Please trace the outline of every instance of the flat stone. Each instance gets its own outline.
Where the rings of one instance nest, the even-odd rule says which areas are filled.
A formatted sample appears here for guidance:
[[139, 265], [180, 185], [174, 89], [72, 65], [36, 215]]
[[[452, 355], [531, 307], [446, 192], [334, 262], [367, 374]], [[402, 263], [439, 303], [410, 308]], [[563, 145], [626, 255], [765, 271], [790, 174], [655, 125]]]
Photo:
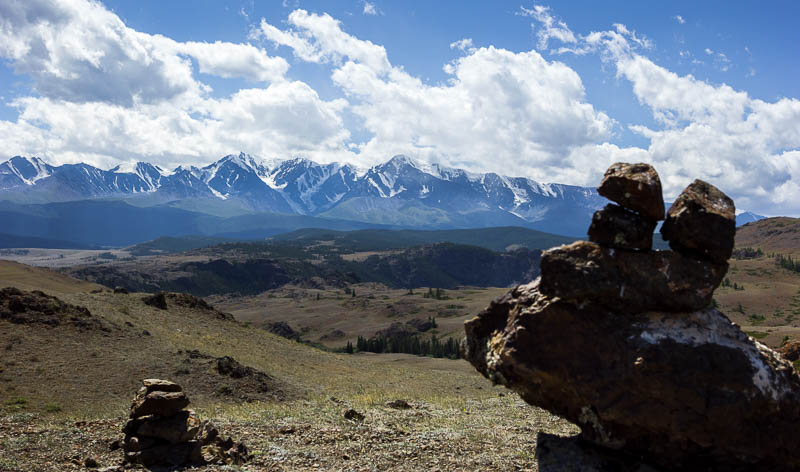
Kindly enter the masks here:
[[669, 241], [671, 248], [684, 254], [711, 260], [717, 262], [725, 262], [730, 258], [733, 250], [736, 227], [734, 202], [721, 191], [712, 185], [701, 180], [694, 180], [679, 196], [670, 208], [661, 230], [664, 239]]
[[648, 250], [652, 249], [653, 232], [657, 222], [645, 218], [640, 215], [615, 204], [608, 204], [602, 209], [595, 212], [588, 232], [589, 240], [604, 246], [622, 249], [635, 250]]
[[488, 378], [517, 392], [526, 402], [545, 409], [580, 426], [583, 439], [606, 448], [623, 452], [665, 470], [781, 471], [800, 470], [800, 436], [795, 432], [800, 419], [800, 376], [774, 352], [751, 339], [718, 310], [708, 308], [688, 313], [647, 312], [631, 315], [594, 304], [580, 305], [540, 293], [538, 281], [515, 288], [466, 324], [465, 357]]
[[618, 312], [631, 313], [654, 310], [673, 311], [692, 311], [706, 307], [710, 304], [714, 289], [720, 284], [728, 268], [727, 263], [717, 264], [685, 257], [673, 251], [633, 252], [604, 247], [592, 242], [580, 241], [568, 245], [556, 247], [544, 252], [541, 259], [541, 294], [573, 301], [577, 303], [592, 302], [612, 308]]
[[160, 439], [172, 443], [176, 443], [188, 441], [195, 438], [199, 430], [200, 422], [198, 418], [193, 411], [182, 411], [169, 417], [151, 417], [141, 423], [136, 430], [136, 435], [140, 437], [148, 437]]
[[664, 219], [664, 204], [660, 179], [656, 171], [651, 165], [643, 163], [632, 164], [626, 163], [616, 163], [608, 168], [598, 189], [598, 193], [626, 208], [637, 212], [651, 221], [658, 221]]
[[145, 379], [142, 381], [147, 393], [155, 391], [170, 392], [179, 392], [183, 390], [181, 386], [173, 382], [167, 380], [157, 379]]
[[155, 391], [142, 395], [141, 389], [132, 405], [130, 414], [131, 418], [137, 418], [149, 415], [155, 415], [164, 417], [173, 415], [178, 413], [190, 403], [188, 398], [184, 392], [169, 392]]

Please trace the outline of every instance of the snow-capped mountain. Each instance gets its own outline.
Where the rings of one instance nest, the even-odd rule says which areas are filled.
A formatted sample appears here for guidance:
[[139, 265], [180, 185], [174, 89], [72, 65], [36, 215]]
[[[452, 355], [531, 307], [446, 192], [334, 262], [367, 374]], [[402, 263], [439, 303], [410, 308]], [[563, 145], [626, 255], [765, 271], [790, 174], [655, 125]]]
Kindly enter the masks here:
[[87, 164], [70, 164], [53, 167], [38, 158], [14, 157], [0, 165], [0, 199], [26, 203], [68, 201], [102, 198], [138, 200], [138, 205], [194, 201], [193, 209], [230, 205], [257, 213], [311, 215], [408, 227], [432, 228], [519, 225], [564, 234], [583, 235], [593, 212], [607, 202], [592, 188], [540, 183], [527, 178], [509, 177], [493, 173], [477, 174], [454, 168], [422, 163], [401, 155], [366, 170], [339, 163], [321, 164], [305, 159], [262, 161], [244, 153], [226, 156], [205, 167], [179, 167], [169, 171], [145, 162], [103, 170]]

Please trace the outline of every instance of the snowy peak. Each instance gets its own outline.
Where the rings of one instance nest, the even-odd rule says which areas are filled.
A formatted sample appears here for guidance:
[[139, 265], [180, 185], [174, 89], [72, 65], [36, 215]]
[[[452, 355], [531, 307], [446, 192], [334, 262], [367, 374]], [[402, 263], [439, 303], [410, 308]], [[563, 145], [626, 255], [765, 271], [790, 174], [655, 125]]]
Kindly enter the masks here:
[[47, 164], [39, 158], [35, 157], [30, 158], [19, 156], [15, 156], [0, 165], [0, 189], [10, 188], [22, 185], [32, 186], [38, 181], [50, 176], [53, 171], [53, 167]]

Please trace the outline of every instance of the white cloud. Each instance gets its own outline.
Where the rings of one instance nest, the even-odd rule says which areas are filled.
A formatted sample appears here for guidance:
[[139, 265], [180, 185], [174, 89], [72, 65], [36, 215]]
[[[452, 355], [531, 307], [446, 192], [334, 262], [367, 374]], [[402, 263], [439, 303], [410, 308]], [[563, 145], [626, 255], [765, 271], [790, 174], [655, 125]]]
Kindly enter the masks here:
[[196, 60], [201, 72], [228, 77], [239, 76], [258, 81], [281, 80], [288, 69], [288, 63], [282, 58], [268, 56], [265, 51], [250, 45], [218, 42], [212, 43], [181, 43], [160, 35], [145, 34], [129, 28], [115, 15], [100, 4], [83, 0], [31, 0], [24, 2], [0, 3], [0, 56], [7, 58], [16, 72], [30, 76], [34, 81], [36, 89], [42, 96], [76, 102], [103, 101], [129, 106], [135, 103], [148, 103], [177, 99], [189, 101], [198, 99], [208, 92], [208, 87], [194, 77], [190, 58]]
[[562, 63], [546, 61], [536, 50], [517, 53], [492, 47], [475, 49], [469, 39], [454, 42], [451, 47], [465, 50], [468, 54], [447, 65], [444, 70], [452, 76], [446, 84], [429, 85], [390, 63], [383, 48], [356, 38], [343, 31], [340, 23], [326, 15], [313, 15], [297, 10], [288, 17], [293, 29], [285, 32], [262, 22], [261, 32], [267, 39], [293, 48], [296, 56], [312, 62], [328, 62], [335, 65], [331, 78], [345, 93], [352, 104], [350, 110], [363, 120], [363, 126], [373, 137], [358, 146], [360, 163], [373, 164], [399, 152], [452, 165], [461, 165], [476, 170], [487, 170], [530, 175], [541, 179], [552, 180], [567, 176], [573, 170], [562, 158], [574, 148], [596, 144], [611, 136], [614, 121], [587, 103], [582, 82], [574, 71]]
[[[768, 214], [784, 212], [800, 214], [800, 132], [800, 99], [784, 98], [774, 102], [765, 102], [724, 84], [714, 85], [690, 75], [681, 76], [657, 64], [641, 53], [653, 45], [621, 25], [614, 25], [614, 30], [591, 33], [567, 48], [600, 52], [604, 60], [615, 65], [618, 76], [628, 80], [637, 99], [650, 110], [661, 129], [653, 129], [640, 125], [631, 125], [630, 129], [648, 139], [650, 143], [647, 149], [616, 149], [610, 145], [591, 145], [586, 149], [579, 148], [570, 154], [572, 165], [577, 167], [581, 156], [594, 153], [598, 163], [607, 163], [609, 156], [625, 153], [640, 160], [653, 163], [659, 171], [668, 198], [673, 198], [695, 178], [702, 178], [718, 186], [735, 198], [738, 207]], [[731, 62], [725, 54], [706, 48], [705, 53], [713, 58], [716, 66], [725, 70]]]
[[368, 15], [378, 15], [379, 13], [375, 5], [376, 4], [371, 3], [367, 1], [363, 1], [363, 14]]
[[541, 24], [535, 29], [538, 40], [537, 46], [539, 50], [545, 50], [550, 39], [555, 39], [563, 43], [576, 43], [577, 39], [574, 34], [563, 21], [555, 18], [550, 12], [550, 8], [539, 5], [535, 5], [530, 9], [520, 6], [522, 14], [533, 18]]
[[249, 44], [238, 44], [217, 41], [213, 43], [197, 42], [174, 43], [175, 52], [189, 56], [196, 60], [200, 72], [227, 78], [240, 77], [255, 81], [263, 82], [280, 81], [289, 69], [288, 63], [282, 57], [268, 56], [265, 51]]
[[[348, 103], [344, 100], [324, 100], [305, 83], [287, 80], [288, 62], [253, 45], [224, 42], [178, 42], [164, 36], [141, 33], [130, 28], [100, 4], [83, 0], [33, 1], [0, 3], [0, 56], [7, 58], [16, 71], [31, 77], [39, 96], [17, 98], [10, 104], [20, 112], [16, 121], [0, 121], [0, 140], [4, 145], [4, 153], [49, 156], [54, 163], [82, 161], [98, 164], [113, 164], [116, 160], [147, 159], [163, 165], [204, 162], [230, 152], [242, 150], [267, 156], [287, 156], [302, 154], [324, 160], [350, 155], [343, 152], [350, 137], [341, 116]], [[228, 97], [211, 98], [210, 88], [195, 75], [193, 61], [200, 73], [226, 78], [241, 77], [266, 87], [240, 90]]]
[[254, 30], [251, 34], [252, 38], [263, 37], [277, 44], [290, 47], [293, 51], [296, 57], [309, 62], [321, 63], [326, 62], [339, 63], [345, 59], [362, 62], [377, 70], [388, 71], [390, 67], [385, 48], [368, 41], [358, 39], [343, 32], [340, 22], [327, 14], [310, 14], [304, 10], [298, 9], [290, 13], [288, 20], [289, 24], [295, 28], [287, 31], [281, 30], [262, 19], [259, 30]]
[[686, 20], [680, 15], [675, 15], [673, 18], [680, 24], [685, 24], [686, 22]]
[[465, 38], [451, 43], [450, 46], [451, 49], [457, 49], [461, 51], [468, 51], [474, 49], [473, 44], [473, 40], [470, 38]]

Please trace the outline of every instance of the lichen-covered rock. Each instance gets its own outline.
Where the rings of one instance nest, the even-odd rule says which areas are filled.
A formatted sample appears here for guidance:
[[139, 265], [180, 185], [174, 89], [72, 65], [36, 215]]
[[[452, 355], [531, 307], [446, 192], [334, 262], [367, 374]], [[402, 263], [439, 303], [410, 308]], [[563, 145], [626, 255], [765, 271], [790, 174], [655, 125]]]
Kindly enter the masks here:
[[672, 251], [637, 252], [617, 250], [586, 241], [579, 241], [568, 245], [556, 247], [544, 252], [541, 259], [541, 284], [540, 289], [543, 294], [573, 301], [577, 303], [591, 302], [612, 308], [617, 312], [634, 313], [650, 310], [679, 311], [691, 311], [703, 308], [710, 304], [714, 289], [720, 284], [728, 268], [727, 264], [717, 264], [685, 257]]
[[654, 311], [623, 315], [613, 309], [590, 303], [579, 305], [540, 293], [537, 281], [514, 289], [466, 324], [465, 357], [485, 376], [518, 392], [524, 400], [561, 416], [581, 426], [583, 437], [601, 446], [625, 452], [667, 470], [787, 471], [800, 469], [800, 436], [795, 433], [800, 418], [800, 378], [788, 363], [767, 348], [754, 341], [715, 309], [678, 313]]
[[616, 163], [608, 168], [598, 189], [598, 193], [626, 208], [637, 212], [651, 221], [658, 221], [664, 219], [664, 204], [660, 179], [656, 171], [651, 165], [643, 163], [632, 164], [626, 163]]
[[712, 185], [701, 180], [694, 180], [679, 196], [668, 211], [666, 220], [660, 230], [665, 240], [669, 241], [671, 248], [681, 253], [718, 262], [726, 262], [730, 257], [733, 250], [736, 227], [734, 202], [721, 191]]
[[588, 232], [589, 240], [604, 246], [622, 249], [635, 250], [648, 250], [652, 249], [653, 232], [657, 222], [645, 218], [638, 214], [617, 205], [610, 204], [595, 212]]

